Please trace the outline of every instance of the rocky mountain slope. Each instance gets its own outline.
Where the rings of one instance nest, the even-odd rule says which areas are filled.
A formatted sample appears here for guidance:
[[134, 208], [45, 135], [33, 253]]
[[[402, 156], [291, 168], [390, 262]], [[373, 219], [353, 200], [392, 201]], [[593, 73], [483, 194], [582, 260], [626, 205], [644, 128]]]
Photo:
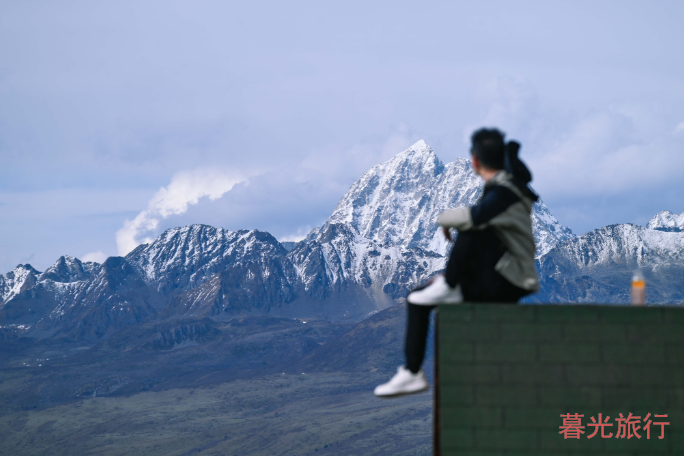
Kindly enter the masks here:
[[21, 292], [31, 287], [35, 284], [40, 273], [34, 269], [31, 265], [19, 265], [5, 275], [0, 275], [0, 307]]
[[[284, 246], [268, 233], [255, 230], [230, 231], [201, 224], [167, 230], [150, 244], [143, 244], [124, 257], [111, 257], [104, 264], [86, 263], [65, 255], [43, 273], [25, 264], [0, 277], [0, 338], [11, 338], [22, 334], [38, 338], [105, 339], [121, 328], [146, 321], [162, 321], [175, 318], [208, 317], [224, 321], [238, 315], [261, 315], [355, 321], [401, 301], [411, 288], [444, 267], [448, 246], [434, 220], [445, 209], [475, 203], [481, 194], [481, 182], [465, 158], [444, 165], [429, 146], [421, 140], [407, 150], [364, 173], [339, 202], [329, 219], [300, 242]], [[683, 216], [661, 211], [645, 228], [632, 225], [611, 226], [577, 237], [555, 219], [541, 200], [534, 206], [533, 221], [543, 290], [529, 299], [540, 302], [626, 302], [630, 274], [636, 267], [646, 270], [651, 301], [679, 302], [684, 298], [678, 290], [684, 242]]]
[[[603, 227], [562, 243], [539, 259], [541, 282], [541, 291], [533, 299], [540, 302], [630, 303], [630, 280], [634, 271], [641, 270], [645, 275], [647, 286], [647, 301], [653, 303], [684, 303], [684, 289], [681, 282], [684, 277], [684, 232], [666, 231], [630, 224], [622, 224]], [[649, 227], [657, 223], [661, 212], [648, 223]]]

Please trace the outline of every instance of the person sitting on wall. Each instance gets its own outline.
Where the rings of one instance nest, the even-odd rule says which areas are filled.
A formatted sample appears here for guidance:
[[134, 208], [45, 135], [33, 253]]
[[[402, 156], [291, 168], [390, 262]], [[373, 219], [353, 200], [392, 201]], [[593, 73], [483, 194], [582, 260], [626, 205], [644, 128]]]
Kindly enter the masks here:
[[390, 397], [420, 392], [430, 388], [421, 366], [424, 358], [430, 313], [437, 304], [455, 304], [467, 302], [516, 303], [522, 297], [538, 290], [539, 281], [535, 263], [535, 246], [531, 217], [532, 208], [538, 197], [527, 184], [532, 181], [530, 171], [518, 158], [519, 144], [513, 141], [505, 143], [504, 136], [498, 129], [482, 129], [473, 132], [471, 153], [473, 170], [484, 179], [483, 193], [478, 203], [472, 207], [461, 207], [445, 211], [437, 220], [448, 240], [452, 240], [450, 227], [458, 231], [444, 274], [437, 275], [430, 282], [415, 289], [407, 296], [408, 317], [405, 345], [406, 365], [400, 367], [390, 381], [375, 388], [375, 396]]

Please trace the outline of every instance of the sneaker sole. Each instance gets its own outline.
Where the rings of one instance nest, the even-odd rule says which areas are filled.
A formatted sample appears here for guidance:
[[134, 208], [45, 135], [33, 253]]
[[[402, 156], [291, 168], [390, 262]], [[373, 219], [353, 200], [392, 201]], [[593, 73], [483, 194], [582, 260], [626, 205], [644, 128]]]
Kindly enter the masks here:
[[423, 388], [415, 391], [405, 392], [400, 392], [392, 394], [384, 395], [375, 395], [377, 398], [386, 399], [399, 397], [411, 395], [421, 393], [426, 391], [430, 389], [430, 385], [428, 385]]
[[[415, 297], [411, 299], [411, 293], [406, 297], [406, 302], [414, 305], [425, 306], [433, 306], [449, 304], [450, 305], [459, 304], [463, 304], [464, 300], [461, 298], [457, 300], [447, 300], [436, 302], [416, 302]], [[417, 301], [422, 301], [419, 297]]]
[[464, 300], [456, 301], [449, 301], [431, 302], [427, 303], [417, 302], [410, 300], [407, 296], [406, 302], [410, 304], [421, 306], [430, 306], [447, 305], [451, 305], [464, 304]]

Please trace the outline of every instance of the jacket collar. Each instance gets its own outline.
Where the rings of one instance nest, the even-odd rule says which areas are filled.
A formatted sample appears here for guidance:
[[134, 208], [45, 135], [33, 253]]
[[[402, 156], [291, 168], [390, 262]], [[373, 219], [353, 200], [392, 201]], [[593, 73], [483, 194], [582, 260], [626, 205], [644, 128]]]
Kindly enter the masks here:
[[500, 170], [488, 181], [485, 183], [484, 190], [485, 191], [494, 186], [501, 185], [508, 187], [514, 187], [525, 197], [535, 202], [540, 198], [529, 186], [518, 179], [514, 178], [510, 173], [505, 170]]

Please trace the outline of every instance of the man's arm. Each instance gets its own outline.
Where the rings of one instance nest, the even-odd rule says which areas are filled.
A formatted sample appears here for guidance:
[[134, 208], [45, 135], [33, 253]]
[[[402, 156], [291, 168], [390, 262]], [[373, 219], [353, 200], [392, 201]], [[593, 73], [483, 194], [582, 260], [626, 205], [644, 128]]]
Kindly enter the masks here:
[[513, 191], [503, 186], [498, 185], [490, 189], [479, 203], [472, 207], [461, 207], [445, 211], [439, 217], [437, 221], [439, 225], [445, 228], [455, 228], [459, 231], [466, 231], [472, 229], [480, 229], [485, 228], [492, 219], [503, 212], [520, 199]]

